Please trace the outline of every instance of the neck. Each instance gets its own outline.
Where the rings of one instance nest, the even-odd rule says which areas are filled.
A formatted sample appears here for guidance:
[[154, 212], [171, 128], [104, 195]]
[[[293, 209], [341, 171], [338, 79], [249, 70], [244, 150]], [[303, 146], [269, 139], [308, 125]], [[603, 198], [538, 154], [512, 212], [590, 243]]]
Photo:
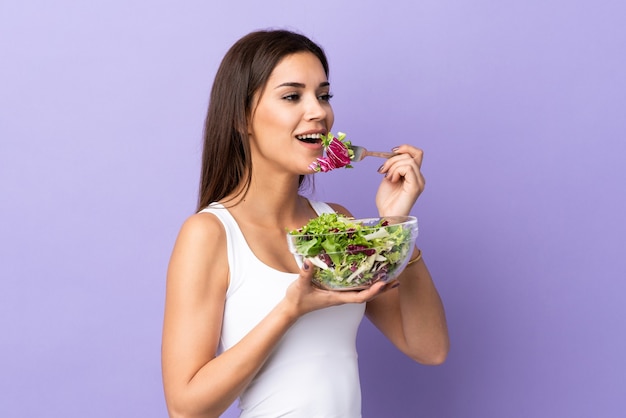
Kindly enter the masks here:
[[225, 204], [236, 217], [244, 217], [250, 220], [254, 219], [255, 223], [276, 225], [281, 224], [301, 226], [303, 215], [308, 216], [312, 210], [306, 199], [298, 194], [299, 182], [298, 176], [288, 175], [276, 176], [270, 179], [253, 175], [251, 181], [250, 186], [244, 196], [245, 189], [241, 187], [237, 189], [238, 194], [234, 193], [224, 200]]

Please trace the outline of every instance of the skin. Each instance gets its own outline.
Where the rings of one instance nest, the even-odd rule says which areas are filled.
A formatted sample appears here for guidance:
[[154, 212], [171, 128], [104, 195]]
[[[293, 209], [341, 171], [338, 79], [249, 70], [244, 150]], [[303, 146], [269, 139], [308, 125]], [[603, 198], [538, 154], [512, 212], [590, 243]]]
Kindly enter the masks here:
[[[297, 53], [286, 57], [277, 65], [262, 92], [256, 93], [254, 110], [249, 121], [253, 167], [251, 187], [246, 197], [229, 209], [239, 225], [251, 249], [261, 261], [277, 270], [299, 274], [279, 304], [235, 346], [216, 357], [228, 280], [228, 269], [225, 232], [220, 222], [211, 214], [203, 213], [193, 215], [184, 222], [174, 247], [168, 268], [162, 350], [163, 381], [170, 417], [217, 417], [229, 407], [254, 377], [282, 337], [296, 320], [307, 312], [345, 303], [366, 303], [366, 315], [398, 349], [416, 361], [425, 364], [441, 364], [450, 348], [443, 306], [423, 259], [408, 266], [400, 277], [398, 287], [377, 283], [367, 290], [356, 292], [336, 292], [321, 290], [311, 285], [312, 268], [307, 264], [300, 270], [287, 247], [284, 230], [300, 227], [317, 215], [304, 198], [298, 195], [298, 176], [310, 173], [309, 164], [323, 154], [321, 144], [306, 144], [296, 139], [296, 135], [314, 132], [329, 133], [335, 117], [329, 102], [329, 85], [320, 62], [312, 53]], [[420, 169], [423, 152], [409, 144], [395, 148], [398, 155], [384, 162], [379, 171], [383, 177], [376, 196], [376, 204], [380, 215], [408, 215], [425, 185]], [[333, 204], [335, 211], [350, 215], [344, 207]]]

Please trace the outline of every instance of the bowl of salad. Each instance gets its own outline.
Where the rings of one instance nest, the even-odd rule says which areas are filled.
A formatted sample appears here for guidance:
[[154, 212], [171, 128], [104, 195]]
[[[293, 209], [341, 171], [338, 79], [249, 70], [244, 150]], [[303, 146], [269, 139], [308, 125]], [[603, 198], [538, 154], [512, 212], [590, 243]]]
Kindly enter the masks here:
[[418, 233], [417, 218], [412, 216], [395, 216], [359, 219], [355, 219], [334, 213], [321, 215], [300, 228], [287, 232], [288, 247], [301, 267], [305, 259], [315, 266], [312, 282], [321, 288], [331, 290], [359, 290], [367, 288], [378, 281], [389, 282], [396, 278], [404, 269], [413, 252], [414, 244]]

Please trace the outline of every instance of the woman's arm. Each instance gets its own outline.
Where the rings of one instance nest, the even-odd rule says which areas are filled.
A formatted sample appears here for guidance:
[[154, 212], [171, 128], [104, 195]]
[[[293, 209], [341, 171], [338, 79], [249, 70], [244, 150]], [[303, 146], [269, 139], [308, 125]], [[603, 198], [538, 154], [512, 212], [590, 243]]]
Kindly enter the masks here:
[[216, 353], [219, 341], [226, 291], [228, 284], [228, 268], [225, 231], [219, 221], [211, 214], [196, 214], [186, 221], [177, 239], [168, 268], [162, 350], [162, 363], [164, 387], [170, 417], [216, 417], [230, 406], [260, 368], [277, 342], [295, 319], [294, 315], [286, 310], [284, 304], [279, 305], [265, 318], [238, 344], [216, 358]]
[[[403, 352], [418, 362], [426, 364], [439, 364], [444, 361], [449, 350], [449, 340], [443, 304], [424, 261], [420, 260], [407, 266], [399, 278], [399, 287], [391, 289], [369, 303], [366, 312], [369, 319]], [[407, 145], [403, 145], [393, 150], [399, 155], [386, 160], [379, 170], [384, 176], [376, 196], [376, 203], [381, 216], [408, 215], [425, 186], [425, 180], [421, 172], [423, 153], [420, 149]], [[413, 257], [418, 256], [418, 250], [414, 251]]]
[[395, 346], [409, 357], [420, 363], [430, 365], [438, 365], [445, 361], [449, 348], [449, 340], [444, 309], [442, 302], [423, 259], [406, 267], [399, 277], [399, 286], [385, 292], [367, 304], [366, 315], [379, 330], [390, 339]]
[[220, 334], [228, 280], [228, 268], [225, 231], [219, 221], [211, 214], [196, 214], [185, 222], [177, 239], [168, 268], [162, 348], [162, 362], [164, 389], [168, 410], [171, 417], [217, 417], [232, 404], [257, 373], [284, 334], [300, 316], [313, 310], [343, 303], [361, 303], [371, 299], [380, 290], [380, 286], [365, 292], [327, 292], [313, 287], [310, 282], [313, 269], [308, 266], [300, 272], [300, 276], [288, 288], [284, 299], [239, 342], [233, 347], [216, 357]]
[[[433, 365], [442, 363], [446, 358], [449, 347], [449, 341], [444, 309], [443, 305], [429, 272], [421, 256], [419, 261], [407, 266], [396, 281], [385, 286], [378, 292], [376, 297], [367, 303], [366, 314], [368, 318], [396, 347], [408, 356], [420, 363]], [[346, 208], [340, 205], [330, 203], [331, 207], [337, 212], [349, 216], [353, 216]], [[420, 254], [416, 248], [412, 258]], [[402, 285], [394, 288], [394, 284]]]

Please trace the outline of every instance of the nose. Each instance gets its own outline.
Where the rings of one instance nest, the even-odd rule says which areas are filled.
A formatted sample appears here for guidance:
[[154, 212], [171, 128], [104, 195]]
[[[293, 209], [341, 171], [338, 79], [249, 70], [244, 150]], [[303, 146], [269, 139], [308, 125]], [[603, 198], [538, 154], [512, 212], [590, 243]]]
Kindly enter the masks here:
[[307, 105], [305, 111], [304, 118], [308, 121], [322, 120], [326, 118], [329, 112], [333, 112], [331, 111], [329, 103], [320, 101], [316, 96], [307, 101]]

